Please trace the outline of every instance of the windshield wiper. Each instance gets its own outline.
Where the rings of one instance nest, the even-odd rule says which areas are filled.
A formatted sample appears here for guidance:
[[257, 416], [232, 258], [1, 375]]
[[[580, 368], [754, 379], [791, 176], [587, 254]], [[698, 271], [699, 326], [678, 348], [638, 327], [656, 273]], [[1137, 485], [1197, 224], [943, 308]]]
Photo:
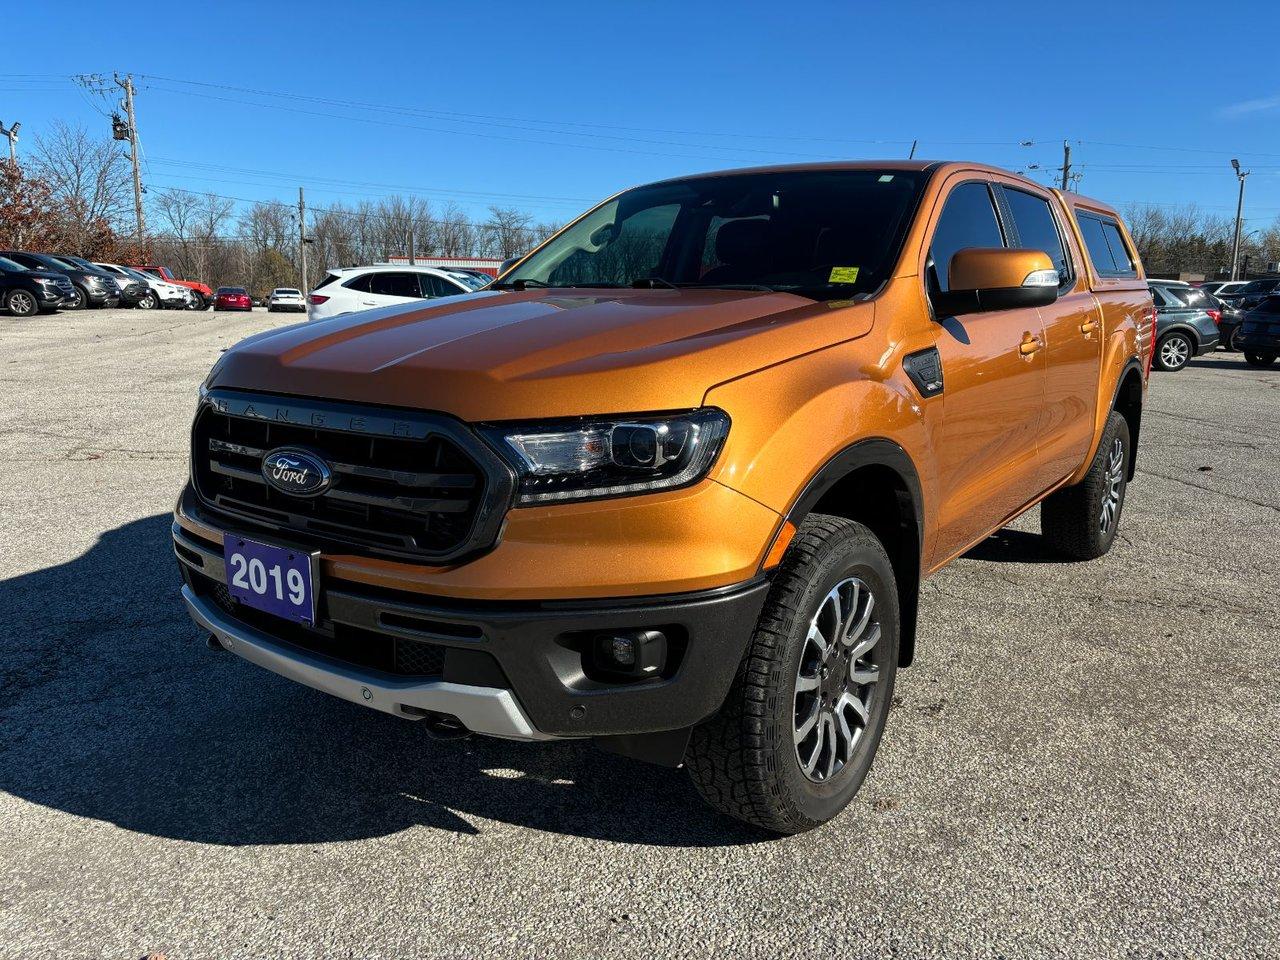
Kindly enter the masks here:
[[777, 292], [777, 288], [763, 284], [747, 283], [684, 283], [679, 286], [686, 287], [710, 289], [743, 290], [751, 290], [769, 292]]
[[639, 278], [632, 281], [630, 286], [639, 289], [654, 289], [660, 287], [671, 289], [678, 289], [677, 285], [663, 278], [655, 276]]
[[511, 281], [507, 281], [492, 284], [491, 287], [495, 289], [500, 289], [509, 287], [514, 290], [521, 291], [530, 286], [546, 288], [552, 286], [546, 282], [534, 279], [524, 279], [522, 278]]

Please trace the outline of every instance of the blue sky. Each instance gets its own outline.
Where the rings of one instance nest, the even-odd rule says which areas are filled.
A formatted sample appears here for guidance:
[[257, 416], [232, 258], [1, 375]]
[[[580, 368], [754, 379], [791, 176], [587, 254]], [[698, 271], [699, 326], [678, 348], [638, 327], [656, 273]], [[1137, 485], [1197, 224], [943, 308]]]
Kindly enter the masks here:
[[1063, 138], [1071, 140], [1083, 192], [1114, 203], [1195, 204], [1223, 216], [1234, 215], [1236, 184], [1228, 160], [1237, 155], [1248, 170], [1247, 229], [1271, 224], [1280, 213], [1280, 13], [1274, 2], [1247, 0], [1225, 8], [1189, 3], [956, 4], [648, 3], [342, 3], [94, 4], [63, 0], [51, 21], [45, 4], [18, 4], [4, 14], [6, 36], [42, 37], [40, 42], [8, 43], [0, 68], [0, 121], [23, 121], [21, 150], [55, 117], [107, 131], [110, 102], [66, 80], [72, 74], [133, 72], [140, 88], [137, 103], [149, 191], [179, 187], [247, 199], [294, 199], [300, 182], [313, 206], [401, 191], [482, 214], [489, 202], [522, 206], [541, 219], [561, 220], [622, 186], [693, 171], [809, 159], [902, 157], [917, 137], [919, 158], [973, 158], [1016, 169], [1060, 166]]

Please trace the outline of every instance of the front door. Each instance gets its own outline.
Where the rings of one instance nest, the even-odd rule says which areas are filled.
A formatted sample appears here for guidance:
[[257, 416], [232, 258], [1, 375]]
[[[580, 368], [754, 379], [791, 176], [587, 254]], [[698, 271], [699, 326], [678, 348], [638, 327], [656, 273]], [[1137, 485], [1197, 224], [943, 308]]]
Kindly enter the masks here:
[[[935, 556], [946, 559], [960, 552], [993, 529], [1040, 493], [1037, 438], [1045, 400], [1045, 335], [1038, 310], [1031, 308], [968, 314], [961, 317], [936, 315], [936, 343], [943, 374], [943, 427], [938, 453], [939, 520]], [[947, 268], [954, 253], [967, 247], [1005, 247], [1005, 236], [996, 213], [993, 188], [986, 180], [961, 173], [946, 195], [934, 224], [926, 267], [926, 283], [931, 292], [948, 290]]]

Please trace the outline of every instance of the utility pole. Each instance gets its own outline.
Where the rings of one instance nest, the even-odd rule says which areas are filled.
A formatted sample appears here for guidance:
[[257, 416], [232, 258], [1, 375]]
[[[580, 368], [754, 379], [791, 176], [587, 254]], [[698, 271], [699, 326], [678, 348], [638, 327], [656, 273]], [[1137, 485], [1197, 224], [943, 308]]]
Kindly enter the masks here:
[[306, 246], [305, 209], [304, 188], [300, 186], [298, 196], [299, 244], [299, 258], [301, 278], [301, 286], [304, 298], [308, 295], [308, 276]]
[[10, 162], [16, 167], [16, 143], [18, 139], [18, 131], [21, 126], [20, 122], [13, 122], [10, 127], [5, 128], [2, 121], [0, 121], [0, 133], [7, 137], [9, 145]]
[[118, 74], [113, 74], [115, 82], [125, 91], [125, 104], [128, 126], [128, 137], [130, 144], [130, 156], [132, 167], [137, 234], [140, 245], [145, 237], [146, 228], [142, 197], [143, 193], [140, 170], [140, 162], [136, 118], [134, 107], [134, 88], [131, 73], [122, 80]]
[[1245, 189], [1245, 181], [1250, 171], [1242, 171], [1238, 159], [1232, 159], [1231, 163], [1237, 177], [1239, 186], [1237, 211], [1236, 215], [1233, 246], [1232, 251], [1230, 280], [1239, 279], [1237, 275], [1241, 237], [1243, 200]]
[[1071, 165], [1070, 161], [1071, 149], [1068, 141], [1064, 140], [1064, 159], [1062, 169], [1061, 189], [1064, 193], [1069, 189], [1070, 181], [1070, 169]]
[[416, 265], [415, 250], [415, 229], [410, 225], [407, 236], [408, 256], [410, 265]]

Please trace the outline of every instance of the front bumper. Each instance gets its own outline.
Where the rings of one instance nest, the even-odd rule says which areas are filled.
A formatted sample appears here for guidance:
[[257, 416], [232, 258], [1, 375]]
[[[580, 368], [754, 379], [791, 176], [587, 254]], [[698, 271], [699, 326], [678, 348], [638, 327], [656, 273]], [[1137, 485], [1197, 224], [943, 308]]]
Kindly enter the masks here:
[[[728, 691], [770, 587], [764, 576], [732, 587], [668, 596], [598, 600], [522, 602], [463, 600], [374, 587], [326, 576], [318, 585], [318, 622], [315, 628], [289, 624], [238, 606], [225, 595], [226, 573], [221, 544], [201, 538], [175, 521], [171, 534], [185, 583], [182, 593], [194, 620], [224, 647], [274, 672], [357, 703], [404, 717], [421, 718], [425, 713], [447, 715], [474, 732], [514, 738], [595, 737], [685, 729], [716, 713]], [[593, 679], [587, 666], [594, 636], [603, 633], [660, 628], [670, 639], [670, 664], [661, 677], [630, 683]], [[400, 655], [381, 659], [377, 650], [406, 643], [438, 650], [443, 665], [436, 677], [407, 676], [394, 670]]]

